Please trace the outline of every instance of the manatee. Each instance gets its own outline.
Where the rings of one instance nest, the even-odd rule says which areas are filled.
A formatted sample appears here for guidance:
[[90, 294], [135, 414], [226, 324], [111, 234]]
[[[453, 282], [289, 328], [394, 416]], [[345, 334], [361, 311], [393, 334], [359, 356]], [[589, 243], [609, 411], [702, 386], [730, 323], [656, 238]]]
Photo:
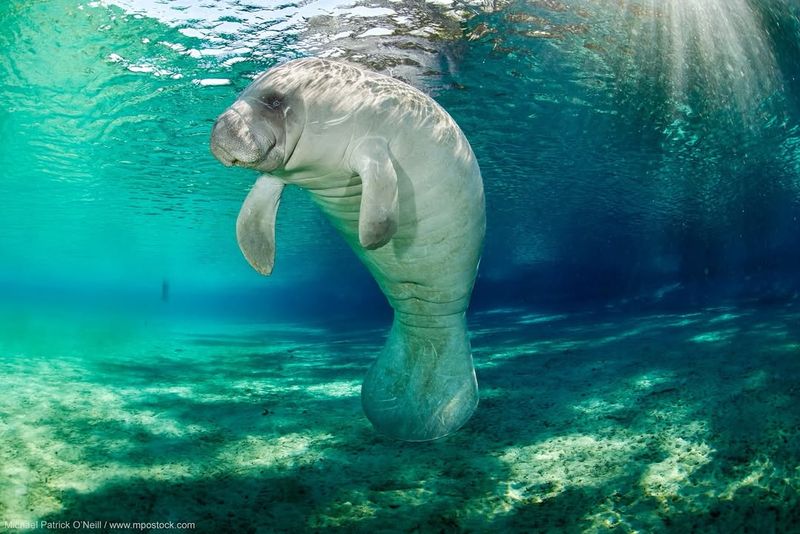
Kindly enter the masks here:
[[304, 188], [365, 265], [395, 311], [388, 340], [364, 378], [361, 395], [364, 412], [378, 432], [406, 442], [438, 439], [459, 429], [474, 414], [479, 398], [465, 316], [479, 264], [485, 229], [485, 203], [481, 172], [469, 142], [451, 116], [430, 97], [402, 81], [341, 62], [309, 57], [284, 63], [258, 76], [216, 120], [211, 135], [211, 151], [222, 164], [253, 169], [262, 173], [242, 205], [236, 224], [237, 241], [250, 266], [266, 276], [272, 272], [275, 259], [275, 222], [283, 188], [288, 184]]

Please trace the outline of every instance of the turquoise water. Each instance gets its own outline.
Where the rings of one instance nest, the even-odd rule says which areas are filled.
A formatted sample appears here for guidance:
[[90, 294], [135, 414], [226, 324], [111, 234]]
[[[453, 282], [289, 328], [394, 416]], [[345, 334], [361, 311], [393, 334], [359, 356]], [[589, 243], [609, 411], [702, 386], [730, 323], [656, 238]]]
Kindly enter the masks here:
[[[790, 531], [798, 521], [798, 393], [800, 246], [800, 12], [794, 2], [733, 0], [477, 2], [460, 4], [383, 2], [358, 7], [326, 1], [281, 4], [255, 0], [200, 4], [143, 0], [11, 2], [0, 5], [0, 288], [0, 532], [4, 521], [74, 520], [189, 521], [200, 531], [271, 531], [324, 529], [450, 531], [507, 528], [531, 531]], [[359, 409], [359, 383], [388, 331], [390, 312], [370, 276], [302, 191], [288, 187], [280, 206], [275, 270], [269, 279], [254, 273], [237, 249], [234, 220], [256, 176], [218, 164], [207, 147], [212, 123], [256, 74], [286, 59], [309, 55], [345, 58], [407, 80], [435, 97], [461, 125], [480, 161], [487, 197], [487, 239], [469, 318], [483, 401], [474, 419], [456, 435], [426, 447], [395, 443], [375, 435]]]

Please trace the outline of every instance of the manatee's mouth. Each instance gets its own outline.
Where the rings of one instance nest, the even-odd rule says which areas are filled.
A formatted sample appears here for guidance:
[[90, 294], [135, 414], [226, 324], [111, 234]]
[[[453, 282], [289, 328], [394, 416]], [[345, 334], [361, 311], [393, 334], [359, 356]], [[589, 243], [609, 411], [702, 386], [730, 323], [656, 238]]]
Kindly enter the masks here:
[[218, 161], [227, 167], [232, 167], [255, 168], [268, 160], [276, 145], [275, 141], [270, 139], [263, 149], [250, 151], [248, 150], [242, 150], [239, 146], [231, 148], [222, 144], [212, 143], [211, 148], [212, 153]]
[[216, 159], [225, 166], [228, 167], [239, 165], [242, 163], [234, 157], [223, 148], [216, 146], [212, 145], [212, 152]]
[[272, 147], [267, 150], [264, 155], [255, 159], [239, 159], [223, 148], [219, 147], [212, 147], [212, 152], [216, 159], [226, 167], [243, 167], [248, 168], [256, 166], [266, 159], [267, 156]]

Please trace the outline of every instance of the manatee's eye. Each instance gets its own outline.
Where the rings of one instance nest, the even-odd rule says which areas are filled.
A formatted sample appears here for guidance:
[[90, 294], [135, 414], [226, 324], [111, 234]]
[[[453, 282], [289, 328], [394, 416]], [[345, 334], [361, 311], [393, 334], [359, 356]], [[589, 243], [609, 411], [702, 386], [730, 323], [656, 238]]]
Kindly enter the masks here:
[[276, 110], [281, 107], [282, 103], [282, 99], [276, 95], [266, 95], [258, 100], [266, 107], [271, 110]]

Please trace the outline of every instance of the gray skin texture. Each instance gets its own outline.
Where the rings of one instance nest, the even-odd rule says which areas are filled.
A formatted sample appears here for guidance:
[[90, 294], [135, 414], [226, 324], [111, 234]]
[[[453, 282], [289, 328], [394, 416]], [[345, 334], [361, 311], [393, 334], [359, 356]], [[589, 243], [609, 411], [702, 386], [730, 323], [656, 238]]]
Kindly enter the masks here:
[[254, 169], [262, 173], [242, 206], [237, 222], [237, 238], [244, 256], [259, 273], [271, 274], [275, 255], [275, 220], [283, 187], [290, 183], [306, 190], [374, 277], [395, 312], [388, 340], [364, 379], [361, 401], [367, 416], [379, 432], [404, 441], [424, 441], [440, 438], [458, 429], [470, 418], [479, 400], [465, 316], [477, 271], [485, 229], [484, 193], [479, 167], [467, 139], [452, 118], [431, 98], [401, 81], [345, 63], [313, 58], [288, 62], [261, 74], [217, 120], [212, 131], [211, 150], [221, 163]]

